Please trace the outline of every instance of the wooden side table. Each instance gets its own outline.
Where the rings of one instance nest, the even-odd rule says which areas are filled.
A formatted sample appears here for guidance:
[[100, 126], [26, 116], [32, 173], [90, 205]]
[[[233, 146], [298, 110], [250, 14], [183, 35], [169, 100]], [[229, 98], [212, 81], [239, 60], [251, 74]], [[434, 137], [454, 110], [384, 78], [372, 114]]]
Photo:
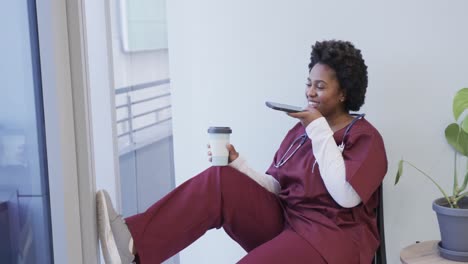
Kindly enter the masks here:
[[413, 244], [404, 248], [400, 254], [400, 259], [403, 264], [448, 264], [457, 263], [459, 264], [463, 262], [450, 261], [439, 256], [438, 249], [438, 244], [439, 240], [432, 240]]

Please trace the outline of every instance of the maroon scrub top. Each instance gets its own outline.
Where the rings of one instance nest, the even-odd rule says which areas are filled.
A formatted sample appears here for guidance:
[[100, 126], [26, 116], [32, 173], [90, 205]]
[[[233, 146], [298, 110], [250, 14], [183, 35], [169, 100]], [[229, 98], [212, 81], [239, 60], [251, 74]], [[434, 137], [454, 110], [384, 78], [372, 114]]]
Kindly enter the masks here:
[[[283, 207], [287, 224], [314, 247], [328, 263], [334, 264], [351, 263], [370, 263], [380, 242], [377, 226], [375, 209], [379, 203], [378, 196], [378, 189], [387, 171], [387, 160], [383, 140], [380, 134], [368, 121], [363, 118], [354, 124], [344, 139], [345, 147], [343, 154], [346, 170], [346, 179], [361, 198], [362, 202], [353, 208], [343, 208], [335, 202], [328, 192], [321, 177], [317, 163], [312, 171], [315, 159], [311, 140], [307, 140], [285, 164], [278, 168], [274, 166], [284, 155], [287, 150], [296, 139], [305, 133], [304, 127], [298, 122], [287, 134], [276, 153], [272, 164], [266, 173], [271, 175], [278, 180], [281, 186], [279, 197]], [[334, 132], [334, 138], [337, 144], [341, 144], [346, 128]], [[297, 147], [293, 146], [291, 151]]]

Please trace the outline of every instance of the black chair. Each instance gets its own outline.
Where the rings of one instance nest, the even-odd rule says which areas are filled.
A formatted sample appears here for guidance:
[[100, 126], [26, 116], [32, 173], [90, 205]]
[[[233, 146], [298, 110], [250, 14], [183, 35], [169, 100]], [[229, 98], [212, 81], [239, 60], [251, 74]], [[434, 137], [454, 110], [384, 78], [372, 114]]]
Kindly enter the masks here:
[[377, 224], [380, 236], [380, 245], [376, 252], [374, 257], [373, 264], [385, 264], [387, 263], [386, 259], [385, 238], [384, 222], [384, 218], [383, 211], [384, 213], [383, 202], [383, 192], [382, 185], [381, 185], [378, 190], [379, 194], [379, 204], [377, 208], [376, 207], [377, 219]]

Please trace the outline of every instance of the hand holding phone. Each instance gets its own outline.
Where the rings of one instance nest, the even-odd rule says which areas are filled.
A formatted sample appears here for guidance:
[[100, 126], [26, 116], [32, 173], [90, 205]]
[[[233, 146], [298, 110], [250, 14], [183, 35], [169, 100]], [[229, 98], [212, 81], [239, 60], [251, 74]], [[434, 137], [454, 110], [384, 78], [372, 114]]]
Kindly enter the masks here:
[[306, 110], [301, 107], [284, 104], [274, 102], [266, 101], [265, 103], [267, 107], [271, 108], [275, 110], [282, 111], [289, 113], [295, 113], [304, 111]]

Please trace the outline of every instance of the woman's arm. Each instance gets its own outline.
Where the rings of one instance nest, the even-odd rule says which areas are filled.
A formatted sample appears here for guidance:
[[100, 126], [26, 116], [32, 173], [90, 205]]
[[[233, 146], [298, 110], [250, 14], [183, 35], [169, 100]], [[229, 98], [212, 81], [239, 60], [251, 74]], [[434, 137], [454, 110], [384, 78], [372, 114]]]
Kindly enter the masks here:
[[342, 154], [342, 150], [337, 146], [333, 136], [333, 132], [324, 117], [319, 117], [306, 126], [306, 130], [308, 137], [312, 140], [313, 146], [313, 152], [319, 166], [321, 176], [328, 191], [334, 200], [342, 207], [349, 208], [356, 206], [361, 202], [361, 198], [346, 179], [346, 172], [345, 163]]
[[255, 181], [260, 185], [269, 191], [275, 194], [278, 194], [280, 190], [280, 185], [278, 181], [276, 179], [269, 175], [257, 172], [251, 168], [243, 157], [239, 156], [228, 165], [236, 169], [245, 174], [249, 177]]

